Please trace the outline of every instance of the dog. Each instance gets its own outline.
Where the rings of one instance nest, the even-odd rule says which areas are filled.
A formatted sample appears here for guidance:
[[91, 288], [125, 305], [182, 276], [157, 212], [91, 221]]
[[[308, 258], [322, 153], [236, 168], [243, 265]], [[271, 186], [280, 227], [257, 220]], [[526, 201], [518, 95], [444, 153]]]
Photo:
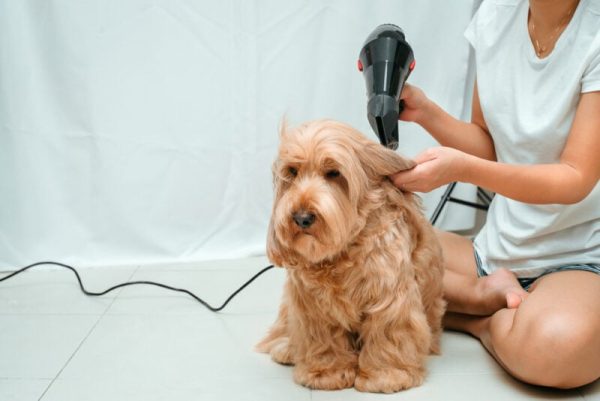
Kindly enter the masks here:
[[333, 390], [354, 387], [359, 391], [390, 393], [420, 385], [424, 380], [426, 359], [429, 354], [439, 354], [445, 303], [442, 296], [442, 251], [433, 229], [424, 216], [418, 196], [395, 187], [387, 176], [414, 167], [415, 163], [369, 139], [348, 125], [332, 120], [316, 120], [291, 129], [282, 124], [278, 157], [273, 165], [274, 203], [267, 238], [267, 255], [274, 265], [285, 267], [287, 275], [282, 302], [275, 322], [266, 336], [257, 346], [258, 351], [270, 354], [273, 360], [281, 364], [294, 365], [294, 381], [309, 388]]

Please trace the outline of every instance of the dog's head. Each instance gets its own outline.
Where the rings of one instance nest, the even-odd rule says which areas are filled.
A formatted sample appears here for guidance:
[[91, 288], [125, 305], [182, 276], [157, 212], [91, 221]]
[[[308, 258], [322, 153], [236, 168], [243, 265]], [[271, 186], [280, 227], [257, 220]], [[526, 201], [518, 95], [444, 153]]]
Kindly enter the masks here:
[[275, 196], [267, 246], [268, 257], [277, 265], [296, 265], [301, 259], [311, 264], [332, 258], [341, 253], [350, 242], [364, 227], [368, 214], [382, 202], [381, 185], [388, 175], [413, 167], [415, 163], [403, 158], [394, 152], [367, 138], [348, 125], [330, 120], [316, 120], [292, 129], [287, 128], [284, 122], [280, 130], [280, 144], [278, 156], [273, 165]]

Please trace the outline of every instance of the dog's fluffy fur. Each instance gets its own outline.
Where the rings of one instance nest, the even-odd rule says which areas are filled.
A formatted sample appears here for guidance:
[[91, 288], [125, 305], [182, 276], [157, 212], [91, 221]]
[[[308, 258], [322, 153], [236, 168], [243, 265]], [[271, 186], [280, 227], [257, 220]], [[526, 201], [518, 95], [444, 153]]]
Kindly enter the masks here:
[[[267, 335], [257, 346], [259, 351], [269, 353], [278, 363], [295, 365], [294, 376], [296, 382], [314, 389], [339, 389], [353, 386], [360, 391], [393, 392], [419, 385], [424, 379], [427, 354], [440, 352], [441, 321], [445, 306], [442, 296], [442, 260], [441, 249], [432, 228], [423, 215], [416, 195], [398, 190], [386, 176], [413, 167], [414, 163], [368, 139], [347, 125], [332, 120], [318, 120], [290, 130], [282, 124], [279, 154], [273, 166], [275, 199], [268, 235], [267, 253], [272, 263], [287, 268], [287, 280], [277, 320]], [[313, 214], [314, 222], [305, 229], [295, 222], [293, 215], [301, 212]]]

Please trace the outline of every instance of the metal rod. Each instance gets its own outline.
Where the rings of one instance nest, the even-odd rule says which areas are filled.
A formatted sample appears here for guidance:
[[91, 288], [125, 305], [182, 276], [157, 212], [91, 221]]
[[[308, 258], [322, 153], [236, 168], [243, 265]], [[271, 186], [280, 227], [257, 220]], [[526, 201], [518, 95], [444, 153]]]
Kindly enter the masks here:
[[434, 225], [439, 217], [440, 213], [450, 197], [451, 194], [453, 190], [456, 185], [456, 182], [452, 182], [446, 189], [439, 202], [430, 219], [431, 224]]

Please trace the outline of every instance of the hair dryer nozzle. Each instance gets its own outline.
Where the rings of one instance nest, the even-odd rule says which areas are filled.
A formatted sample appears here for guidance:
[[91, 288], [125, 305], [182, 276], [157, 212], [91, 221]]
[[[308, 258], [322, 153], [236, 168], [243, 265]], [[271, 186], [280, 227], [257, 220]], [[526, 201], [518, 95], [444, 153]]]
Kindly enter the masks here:
[[403, 87], [414, 66], [414, 58], [412, 50], [406, 41], [403, 31], [394, 24], [384, 24], [377, 27], [367, 38], [359, 54], [359, 68], [363, 73], [365, 79], [368, 99], [367, 113], [370, 124], [384, 146], [396, 149], [398, 142], [398, 118], [401, 110], [400, 97]]
[[382, 94], [371, 96], [367, 106], [369, 122], [372, 128], [378, 136], [382, 145], [395, 150], [398, 146], [398, 127], [399, 105], [398, 101], [393, 97]]

